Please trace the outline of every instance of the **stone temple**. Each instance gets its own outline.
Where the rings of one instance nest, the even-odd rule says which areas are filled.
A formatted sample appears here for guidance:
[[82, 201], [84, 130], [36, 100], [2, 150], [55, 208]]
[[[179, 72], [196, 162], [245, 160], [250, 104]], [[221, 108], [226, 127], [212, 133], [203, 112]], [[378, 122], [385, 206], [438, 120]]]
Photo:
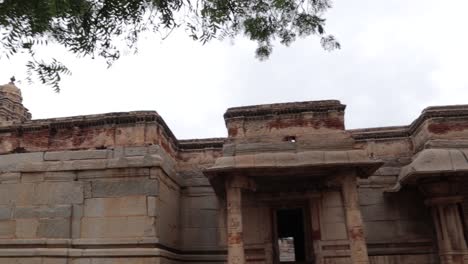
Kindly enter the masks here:
[[257, 264], [288, 263], [343, 264], [468, 264], [468, 104], [427, 108], [408, 126], [371, 128], [347, 130], [344, 125], [345, 105], [335, 100], [286, 103], [229, 108], [224, 115], [228, 138], [178, 140], [158, 113], [149, 111], [117, 113], [34, 120], [23, 104], [20, 90], [12, 83], [0, 87], [0, 264], [165, 264], [199, 263]]

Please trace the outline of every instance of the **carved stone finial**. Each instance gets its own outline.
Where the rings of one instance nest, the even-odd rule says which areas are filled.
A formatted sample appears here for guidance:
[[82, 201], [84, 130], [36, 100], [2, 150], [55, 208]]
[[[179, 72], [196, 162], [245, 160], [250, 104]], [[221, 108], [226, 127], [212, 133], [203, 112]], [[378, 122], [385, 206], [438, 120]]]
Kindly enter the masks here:
[[10, 79], [10, 84], [15, 84], [16, 79], [15, 76], [12, 76]]

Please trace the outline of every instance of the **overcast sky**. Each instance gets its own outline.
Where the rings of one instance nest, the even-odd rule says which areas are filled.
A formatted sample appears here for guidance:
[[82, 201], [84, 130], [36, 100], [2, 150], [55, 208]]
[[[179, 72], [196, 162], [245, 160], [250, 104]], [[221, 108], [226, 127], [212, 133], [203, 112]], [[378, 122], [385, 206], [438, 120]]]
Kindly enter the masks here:
[[[357, 128], [384, 126], [407, 125], [417, 117], [423, 108], [431, 105], [468, 104], [468, 0], [352, 0], [335, 0], [334, 6], [326, 15], [328, 32], [334, 34], [340, 41], [343, 49], [329, 53], [320, 48], [318, 39], [314, 37], [298, 40], [289, 47], [276, 45], [270, 60], [259, 62], [254, 56], [256, 44], [242, 38], [231, 41], [220, 42], [214, 41], [204, 46], [187, 38], [182, 31], [161, 42], [160, 36], [150, 36], [140, 41], [138, 55], [125, 55], [108, 70], [102, 60], [78, 59], [54, 47], [42, 51], [58, 57], [72, 69], [73, 75], [63, 80], [61, 93], [57, 94], [49, 87], [23, 82], [16, 84], [22, 89], [25, 106], [30, 109], [34, 119], [78, 115], [139, 110], [156, 110], [164, 119], [179, 139], [227, 136], [222, 115], [228, 107], [257, 104], [313, 100], [338, 99], [346, 105], [346, 128]], [[19, 79], [25, 78], [24, 58], [18, 57], [10, 61], [3, 59], [0, 64], [0, 81], [6, 83], [12, 74]]]

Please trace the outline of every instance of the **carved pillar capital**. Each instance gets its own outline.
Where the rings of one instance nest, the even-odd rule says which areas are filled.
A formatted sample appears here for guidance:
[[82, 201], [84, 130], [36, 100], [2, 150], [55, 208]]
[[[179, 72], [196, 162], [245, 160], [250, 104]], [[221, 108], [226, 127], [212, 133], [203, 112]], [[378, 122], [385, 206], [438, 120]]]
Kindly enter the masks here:
[[459, 204], [463, 202], [464, 197], [462, 196], [448, 196], [444, 197], [439, 197], [429, 198], [425, 200], [425, 204], [428, 206], [437, 206], [444, 205]]
[[250, 178], [246, 176], [242, 175], [232, 175], [226, 177], [226, 182], [225, 180], [226, 185], [226, 189], [231, 188], [238, 188], [246, 190], [250, 190], [252, 191], [256, 190], [256, 185], [254, 181]]
[[458, 181], [445, 179], [441, 179], [439, 180], [435, 180], [428, 182], [423, 181], [418, 183], [419, 188], [423, 195], [428, 198], [443, 197], [448, 197], [455, 196], [459, 195], [461, 190], [461, 186]]

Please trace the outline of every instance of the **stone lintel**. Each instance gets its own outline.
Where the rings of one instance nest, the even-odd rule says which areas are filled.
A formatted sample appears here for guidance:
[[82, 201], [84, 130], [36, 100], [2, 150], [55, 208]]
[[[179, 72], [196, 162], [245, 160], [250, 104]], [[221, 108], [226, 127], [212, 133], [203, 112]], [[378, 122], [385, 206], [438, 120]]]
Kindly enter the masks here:
[[294, 153], [290, 152], [264, 153], [253, 154], [223, 157], [217, 159], [214, 165], [203, 172], [209, 177], [216, 177], [221, 175], [232, 174], [255, 176], [259, 176], [268, 175], [273, 176], [277, 175], [298, 174], [315, 175], [321, 172], [326, 174], [331, 170], [357, 169], [360, 177], [367, 177], [371, 175], [384, 163], [379, 160], [369, 159], [364, 151], [354, 150], [348, 151], [306, 151]]

